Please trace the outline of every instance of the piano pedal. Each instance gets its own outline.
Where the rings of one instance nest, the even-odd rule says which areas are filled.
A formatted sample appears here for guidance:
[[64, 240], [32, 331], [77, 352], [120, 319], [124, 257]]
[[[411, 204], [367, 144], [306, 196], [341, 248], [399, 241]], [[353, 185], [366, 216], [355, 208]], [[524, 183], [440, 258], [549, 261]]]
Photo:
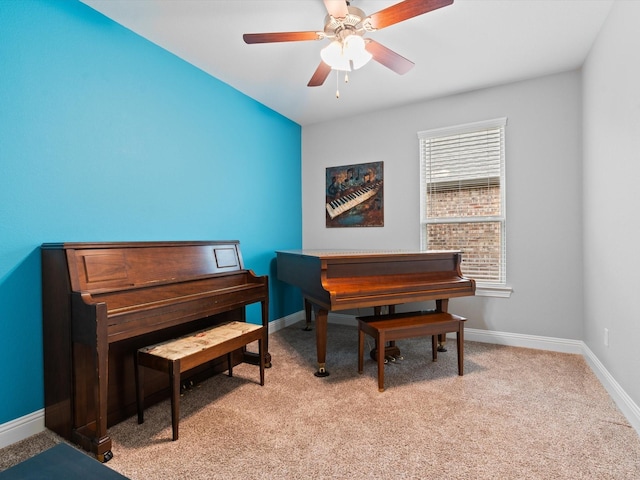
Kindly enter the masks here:
[[394, 363], [396, 362], [396, 358], [394, 356], [390, 355], [386, 356], [385, 357], [385, 364], [388, 363]]
[[180, 391], [180, 395], [184, 395], [185, 392], [186, 394], [186, 391], [191, 389], [194, 387], [194, 383], [191, 379], [188, 384], [186, 383], [182, 384], [181, 387]]
[[393, 355], [394, 361], [399, 362], [404, 360], [404, 357], [401, 355]]

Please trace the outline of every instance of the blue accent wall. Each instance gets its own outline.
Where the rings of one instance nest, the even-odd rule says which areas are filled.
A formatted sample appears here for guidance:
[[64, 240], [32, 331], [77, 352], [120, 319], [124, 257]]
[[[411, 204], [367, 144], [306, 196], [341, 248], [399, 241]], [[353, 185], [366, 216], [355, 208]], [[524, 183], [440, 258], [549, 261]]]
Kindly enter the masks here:
[[[270, 319], [276, 319], [301, 309], [301, 297], [275, 281], [274, 262], [276, 249], [301, 248], [301, 130], [300, 126], [75, 0], [0, 0], [0, 366], [0, 425], [43, 408], [43, 380], [40, 245], [49, 241], [240, 240], [245, 265], [257, 274], [270, 274]], [[259, 321], [259, 308], [248, 309], [249, 321]]]

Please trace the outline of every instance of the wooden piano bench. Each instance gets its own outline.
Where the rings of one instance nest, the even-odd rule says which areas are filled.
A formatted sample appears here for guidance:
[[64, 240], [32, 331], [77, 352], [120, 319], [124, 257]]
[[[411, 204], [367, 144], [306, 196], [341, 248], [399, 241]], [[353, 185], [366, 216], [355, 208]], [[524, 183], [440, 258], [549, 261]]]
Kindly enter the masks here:
[[180, 385], [180, 376], [184, 372], [226, 354], [228, 365], [228, 375], [232, 376], [231, 352], [258, 340], [259, 352], [260, 386], [264, 385], [264, 372], [265, 364], [263, 351], [267, 329], [262, 325], [256, 325], [244, 322], [231, 322], [209, 328], [178, 338], [139, 349], [134, 357], [135, 361], [135, 376], [138, 423], [143, 424], [144, 396], [144, 367], [167, 373], [170, 379], [172, 426], [174, 441], [178, 439]]
[[467, 318], [444, 312], [404, 312], [395, 314], [357, 317], [359, 342], [358, 351], [358, 372], [363, 373], [364, 339], [366, 333], [375, 339], [377, 347], [378, 386], [380, 392], [384, 392], [384, 366], [385, 342], [432, 335], [432, 350], [433, 362], [437, 361], [437, 339], [439, 335], [456, 331], [457, 337], [458, 375], [463, 376], [464, 338], [464, 323]]

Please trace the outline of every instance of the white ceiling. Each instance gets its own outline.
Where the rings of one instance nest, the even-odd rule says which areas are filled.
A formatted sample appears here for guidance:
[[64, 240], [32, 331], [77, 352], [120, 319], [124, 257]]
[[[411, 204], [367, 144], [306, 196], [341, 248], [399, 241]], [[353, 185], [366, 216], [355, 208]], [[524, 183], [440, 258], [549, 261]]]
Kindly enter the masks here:
[[[349, 84], [340, 83], [340, 99], [335, 97], [337, 83], [334, 71], [321, 87], [306, 87], [320, 60], [319, 53], [329, 40], [246, 45], [241, 37], [243, 33], [294, 31], [322, 31], [326, 10], [322, 0], [81, 0], [86, 4], [140, 35], [301, 125], [306, 125], [441, 96], [578, 68], [582, 64], [615, 0], [455, 0], [453, 4], [366, 35], [416, 63], [415, 67], [402, 77], [374, 61], [350, 74]], [[371, 14], [399, 2], [393, 0], [352, 0], [350, 4]]]

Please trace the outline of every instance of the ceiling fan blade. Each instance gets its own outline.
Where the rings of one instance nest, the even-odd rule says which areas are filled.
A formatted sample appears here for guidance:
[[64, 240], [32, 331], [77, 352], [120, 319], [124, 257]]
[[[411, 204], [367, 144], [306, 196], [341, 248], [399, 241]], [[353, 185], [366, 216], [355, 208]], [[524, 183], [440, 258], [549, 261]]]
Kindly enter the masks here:
[[329, 14], [330, 15], [335, 18], [345, 18], [349, 12], [348, 13], [348, 8], [346, 0], [323, 0], [326, 8]]
[[319, 65], [314, 73], [307, 86], [312, 87], [317, 86], [321, 86], [324, 82], [328, 76], [331, 71], [331, 67], [322, 61], [321, 61]]
[[381, 29], [437, 9], [452, 4], [454, 0], [405, 0], [373, 14], [369, 16], [370, 26], [376, 29]]
[[245, 43], [250, 44], [264, 43], [285, 42], [303, 41], [312, 40], [318, 40], [322, 38], [314, 31], [303, 31], [301, 32], [287, 32], [265, 33], [256, 33], [244, 34], [243, 37]]
[[372, 55], [373, 59], [390, 69], [399, 74], [402, 75], [408, 72], [414, 65], [414, 63], [379, 43], [373, 40], [369, 39], [365, 47], [368, 52]]

